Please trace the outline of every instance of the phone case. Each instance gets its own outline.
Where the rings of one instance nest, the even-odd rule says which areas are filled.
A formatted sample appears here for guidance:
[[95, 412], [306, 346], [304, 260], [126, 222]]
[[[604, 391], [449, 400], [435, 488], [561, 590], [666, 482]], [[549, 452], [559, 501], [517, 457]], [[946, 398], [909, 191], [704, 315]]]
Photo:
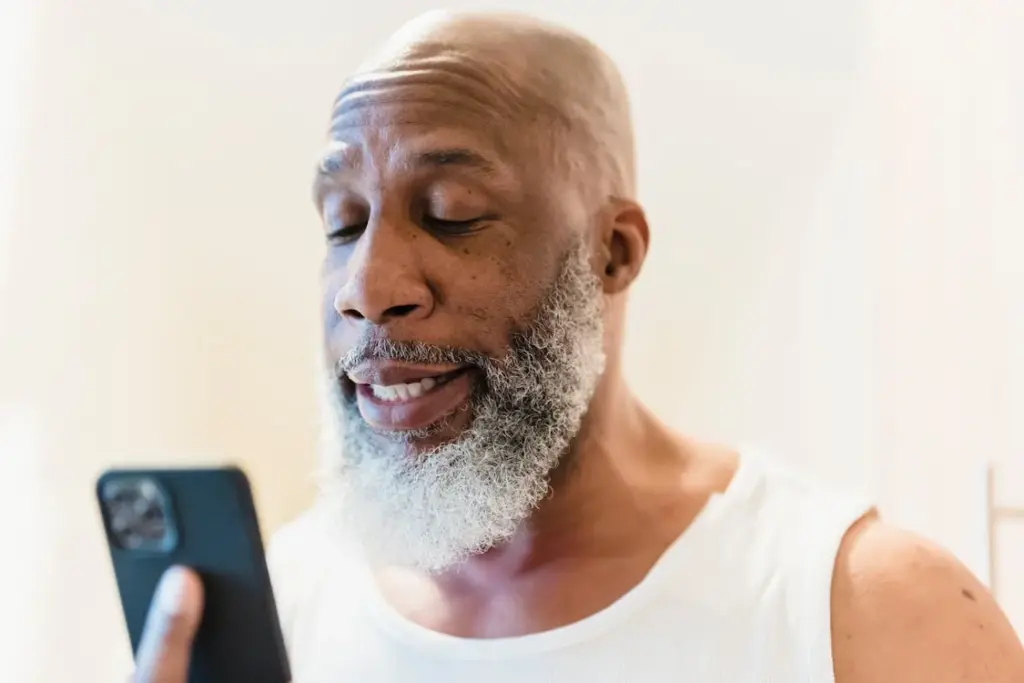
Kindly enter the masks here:
[[[204, 585], [205, 601], [204, 614], [194, 644], [188, 683], [288, 683], [290, 675], [250, 488], [245, 474], [237, 468], [165, 470], [114, 470], [104, 473], [97, 482], [97, 494], [133, 652], [137, 652], [150, 602], [163, 572], [172, 565], [186, 565], [197, 571]], [[113, 517], [112, 503], [105, 502], [105, 496], [116, 496], [117, 486], [128, 486], [123, 482], [147, 482], [131, 490], [157, 491], [167, 510], [149, 515], [160, 518], [160, 540], [151, 548], [132, 540], [138, 547], [125, 547], [124, 539], [117, 535], [125, 523]], [[135, 521], [142, 525], [145, 521], [140, 515]]]

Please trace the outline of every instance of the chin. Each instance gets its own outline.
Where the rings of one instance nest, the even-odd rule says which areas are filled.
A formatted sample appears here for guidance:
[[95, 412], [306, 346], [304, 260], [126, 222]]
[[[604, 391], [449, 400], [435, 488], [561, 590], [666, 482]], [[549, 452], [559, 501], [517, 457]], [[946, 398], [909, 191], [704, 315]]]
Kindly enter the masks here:
[[366, 430], [379, 440], [384, 447], [412, 457], [426, 456], [435, 451], [456, 442], [466, 433], [466, 429], [455, 429], [444, 423], [438, 423], [425, 429], [413, 431], [402, 431], [374, 429], [366, 424]]

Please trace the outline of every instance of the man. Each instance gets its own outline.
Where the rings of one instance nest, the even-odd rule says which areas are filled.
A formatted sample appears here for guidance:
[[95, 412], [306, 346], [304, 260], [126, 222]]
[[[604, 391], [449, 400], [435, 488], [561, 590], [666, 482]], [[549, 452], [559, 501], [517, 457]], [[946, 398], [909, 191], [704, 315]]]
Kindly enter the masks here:
[[[625, 89], [613, 64], [598, 48], [568, 31], [519, 16], [432, 13], [407, 26], [348, 82], [335, 104], [328, 147], [314, 189], [327, 243], [324, 274], [326, 446], [323, 501], [274, 540], [270, 561], [296, 682], [657, 681], [1024, 682], [1024, 651], [991, 596], [965, 568], [940, 548], [881, 523], [867, 504], [819, 490], [763, 455], [701, 444], [672, 433], [632, 396], [621, 377], [620, 354], [627, 291], [643, 265], [650, 238], [644, 212], [636, 202], [632, 134]], [[184, 683], [190, 635], [201, 614], [201, 590], [193, 574], [175, 570], [166, 580], [139, 663], [138, 680]]]

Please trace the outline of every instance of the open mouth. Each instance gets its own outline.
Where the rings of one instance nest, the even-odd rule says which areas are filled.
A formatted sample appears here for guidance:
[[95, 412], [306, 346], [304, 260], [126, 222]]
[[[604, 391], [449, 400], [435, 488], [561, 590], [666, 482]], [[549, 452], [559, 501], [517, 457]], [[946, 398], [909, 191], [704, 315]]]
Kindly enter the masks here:
[[354, 385], [354, 393], [359, 412], [368, 425], [375, 429], [386, 432], [414, 431], [427, 429], [449, 418], [460, 409], [468, 408], [473, 393], [476, 376], [472, 367], [464, 367], [432, 373], [429, 368], [384, 367], [357, 373], [350, 373], [348, 378]]
[[460, 375], [468, 372], [469, 368], [460, 368], [440, 375], [424, 377], [421, 379], [403, 383], [387, 384], [372, 384], [362, 385], [368, 387], [374, 399], [386, 403], [397, 403], [420, 398], [443, 386]]

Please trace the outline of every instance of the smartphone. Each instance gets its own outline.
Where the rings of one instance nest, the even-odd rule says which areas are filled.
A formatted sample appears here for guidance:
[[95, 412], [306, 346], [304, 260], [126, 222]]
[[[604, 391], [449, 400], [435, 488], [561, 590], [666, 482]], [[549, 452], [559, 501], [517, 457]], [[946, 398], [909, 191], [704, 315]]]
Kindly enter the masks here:
[[161, 577], [170, 566], [185, 565], [198, 572], [205, 589], [204, 614], [195, 638], [188, 683], [289, 683], [290, 673], [249, 483], [244, 473], [236, 467], [209, 469], [149, 470], [108, 470], [97, 481], [96, 491], [133, 653], [137, 653], [149, 607]]

